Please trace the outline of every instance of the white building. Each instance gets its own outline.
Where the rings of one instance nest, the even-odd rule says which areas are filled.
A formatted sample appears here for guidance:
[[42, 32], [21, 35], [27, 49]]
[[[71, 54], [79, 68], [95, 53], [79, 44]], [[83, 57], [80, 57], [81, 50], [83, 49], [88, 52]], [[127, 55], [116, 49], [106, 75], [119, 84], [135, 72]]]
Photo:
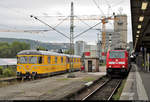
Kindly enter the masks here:
[[76, 41], [74, 47], [75, 55], [80, 55], [81, 57], [84, 51], [85, 53], [86, 42], [82, 41]]
[[88, 57], [98, 57], [97, 54], [97, 45], [86, 45], [85, 52], [90, 52], [90, 56]]

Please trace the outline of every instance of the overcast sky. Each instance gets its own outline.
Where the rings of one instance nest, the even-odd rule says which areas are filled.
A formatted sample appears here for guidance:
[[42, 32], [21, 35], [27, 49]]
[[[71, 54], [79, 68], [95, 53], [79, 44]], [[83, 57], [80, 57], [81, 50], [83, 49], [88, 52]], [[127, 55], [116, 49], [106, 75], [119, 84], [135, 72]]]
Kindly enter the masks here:
[[[70, 8], [71, 0], [5, 0], [0, 0], [0, 30], [40, 30], [45, 29], [43, 30], [47, 30], [51, 29], [38, 21], [30, 17], [31, 14], [36, 16], [40, 19], [52, 26], [56, 26], [56, 25], [63, 20], [60, 19], [63, 19], [69, 15], [70, 15]], [[73, 0], [71, 1], [74, 1], [74, 15], [78, 15], [78, 19], [80, 18], [84, 18], [86, 14], [87, 16], [85, 17], [92, 15], [106, 16], [110, 15], [114, 12], [117, 14], [127, 14], [128, 18], [128, 42], [132, 40], [131, 21], [130, 4], [130, 0], [95, 0], [98, 6], [99, 4], [100, 9], [96, 6], [93, 0]], [[47, 42], [69, 42], [69, 39], [66, 38], [52, 30], [47, 32], [41, 33], [33, 33], [13, 32], [0, 32], [0, 37], [19, 38], [30, 39], [42, 41]], [[76, 35], [85, 30], [89, 28], [89, 26], [88, 25], [92, 26], [101, 21], [97, 20], [86, 20], [80, 21], [80, 20], [75, 20], [74, 22], [75, 28], [74, 35]], [[89, 43], [96, 43], [97, 39], [97, 35], [98, 31], [94, 30], [89, 30], [89, 31], [79, 37], [75, 39], [75, 41], [79, 40], [83, 40]], [[69, 20], [66, 20], [58, 26], [55, 28], [57, 29], [69, 36], [69, 31], [70, 27], [68, 26], [70, 25]], [[110, 22], [106, 25], [106, 29], [113, 29], [113, 21], [108, 21]], [[101, 28], [101, 25], [98, 26], [94, 28]], [[57, 17], [59, 16], [64, 16], [62, 17]], [[89, 24], [85, 25], [84, 23]]]

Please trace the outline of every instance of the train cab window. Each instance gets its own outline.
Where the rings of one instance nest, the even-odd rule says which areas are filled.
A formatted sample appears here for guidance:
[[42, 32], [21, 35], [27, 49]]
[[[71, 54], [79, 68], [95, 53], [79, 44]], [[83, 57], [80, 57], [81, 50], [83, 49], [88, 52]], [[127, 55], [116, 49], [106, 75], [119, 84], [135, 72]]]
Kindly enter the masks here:
[[63, 63], [63, 57], [61, 57], [61, 63]]
[[48, 63], [51, 63], [51, 58], [52, 57], [48, 56]]
[[23, 57], [20, 57], [18, 62], [21, 64], [27, 64], [28, 62], [27, 61], [27, 57], [25, 56], [21, 56]]
[[38, 58], [38, 64], [42, 64], [42, 57], [40, 55]]
[[29, 59], [29, 64], [37, 64], [37, 57], [35, 56], [30, 56]]
[[57, 63], [57, 56], [55, 56], [55, 63]]
[[111, 51], [109, 54], [109, 58], [125, 58], [125, 52], [121, 51]]

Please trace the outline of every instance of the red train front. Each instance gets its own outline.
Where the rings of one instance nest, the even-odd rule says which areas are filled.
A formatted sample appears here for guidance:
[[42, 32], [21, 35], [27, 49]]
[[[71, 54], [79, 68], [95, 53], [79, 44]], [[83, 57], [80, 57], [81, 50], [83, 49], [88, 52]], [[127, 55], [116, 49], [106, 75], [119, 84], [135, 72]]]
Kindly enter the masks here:
[[125, 50], [111, 50], [107, 52], [106, 61], [106, 65], [107, 75], [115, 75], [113, 74], [127, 75], [127, 74], [129, 70], [130, 64], [129, 66], [128, 52]]

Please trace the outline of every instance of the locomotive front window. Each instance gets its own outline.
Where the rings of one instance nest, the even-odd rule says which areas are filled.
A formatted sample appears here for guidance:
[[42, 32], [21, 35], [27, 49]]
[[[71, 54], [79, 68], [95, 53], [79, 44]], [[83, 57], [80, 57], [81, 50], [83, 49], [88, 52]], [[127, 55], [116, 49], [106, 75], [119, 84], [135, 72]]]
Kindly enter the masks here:
[[17, 59], [20, 61], [17, 61], [21, 64], [27, 64], [27, 57], [25, 56], [23, 56]]
[[125, 52], [115, 51], [113, 51], [109, 53], [109, 58], [125, 58]]
[[29, 64], [37, 64], [37, 57], [36, 56], [33, 56], [29, 57]]

